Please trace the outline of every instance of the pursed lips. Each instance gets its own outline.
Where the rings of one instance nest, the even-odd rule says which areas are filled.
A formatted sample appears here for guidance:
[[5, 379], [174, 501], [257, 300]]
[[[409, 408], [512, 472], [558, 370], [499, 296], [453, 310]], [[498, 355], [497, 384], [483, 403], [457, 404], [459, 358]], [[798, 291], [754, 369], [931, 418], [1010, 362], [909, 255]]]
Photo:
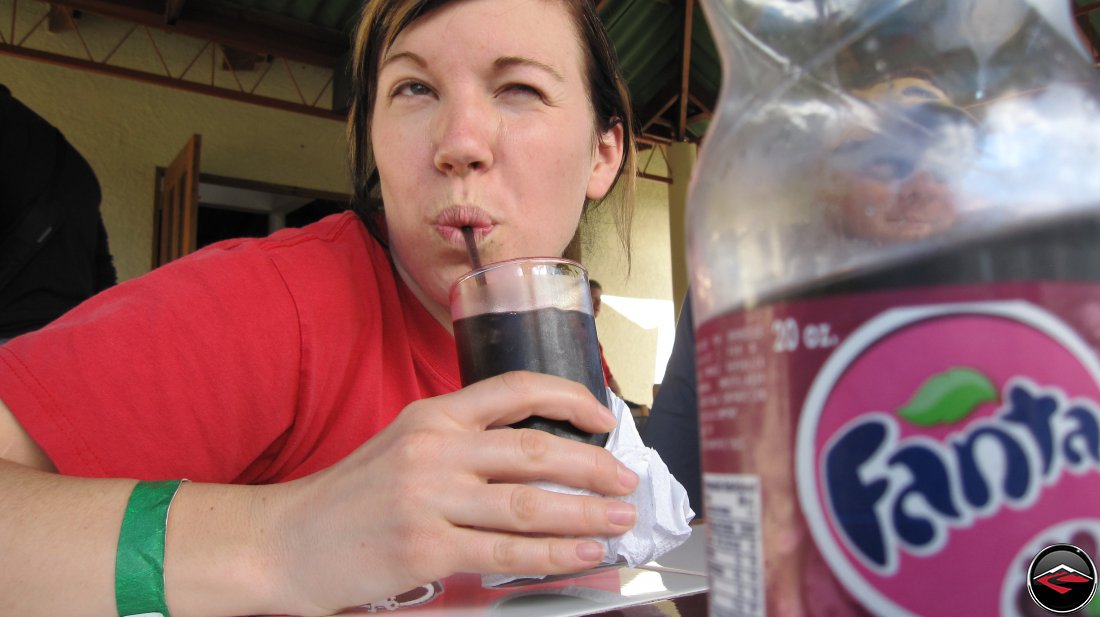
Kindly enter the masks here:
[[462, 227], [469, 227], [473, 230], [475, 240], [479, 242], [491, 233], [496, 224], [489, 215], [483, 210], [475, 206], [451, 206], [440, 212], [435, 219], [435, 228], [442, 238], [451, 243], [464, 244], [464, 238], [462, 232]]

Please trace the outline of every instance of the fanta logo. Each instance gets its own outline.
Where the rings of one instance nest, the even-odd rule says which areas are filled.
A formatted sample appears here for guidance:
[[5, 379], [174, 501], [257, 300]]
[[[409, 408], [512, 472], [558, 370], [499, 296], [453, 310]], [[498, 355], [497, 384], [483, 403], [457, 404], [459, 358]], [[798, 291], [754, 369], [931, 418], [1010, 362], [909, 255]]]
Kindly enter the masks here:
[[[846, 425], [831, 441], [820, 460], [830, 512], [849, 547], [867, 567], [885, 576], [896, 572], [899, 550], [922, 556], [937, 552], [945, 545], [952, 529], [971, 527], [977, 519], [992, 517], [1003, 507], [1024, 508], [1036, 502], [1044, 486], [1055, 484], [1064, 472], [1079, 474], [1100, 469], [1100, 410], [1095, 402], [1083, 399], [1068, 401], [1059, 388], [1042, 388], [1021, 377], [1004, 386], [1003, 404], [992, 417], [980, 419], [941, 442], [920, 435], [900, 440], [897, 419], [883, 412], [869, 413]], [[939, 378], [953, 383], [930, 383], [937, 392], [917, 395], [935, 403], [915, 411], [912, 403], [898, 412], [904, 419], [923, 421], [963, 418], [977, 403], [989, 400], [986, 382], [979, 372], [960, 369]]]
[[[1076, 526], [1100, 524], [1100, 363], [1094, 350], [1066, 323], [1043, 308], [1021, 301], [919, 306], [886, 310], [846, 335], [815, 376], [802, 408], [797, 435], [796, 462], [799, 503], [815, 543], [837, 578], [871, 613], [898, 615], [992, 614], [1019, 615], [1015, 607], [1005, 612], [1001, 582], [1012, 574], [1024, 546], [1033, 556], [1038, 535], [1074, 520]], [[955, 588], [966, 580], [966, 594], [928, 593], [929, 589]]]

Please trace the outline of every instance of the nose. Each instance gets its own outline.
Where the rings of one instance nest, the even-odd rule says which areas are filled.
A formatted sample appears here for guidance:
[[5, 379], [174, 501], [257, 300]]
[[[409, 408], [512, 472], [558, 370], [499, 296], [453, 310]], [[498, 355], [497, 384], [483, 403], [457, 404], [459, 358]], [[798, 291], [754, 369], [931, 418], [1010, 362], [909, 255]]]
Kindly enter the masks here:
[[918, 170], [917, 172], [903, 180], [898, 186], [897, 190], [899, 194], [910, 200], [930, 197], [940, 192], [941, 183], [937, 181], [933, 175], [927, 171], [923, 170]]
[[493, 166], [494, 148], [501, 120], [488, 103], [472, 97], [454, 98], [440, 106], [433, 120], [434, 163], [437, 169], [448, 175], [466, 176], [472, 173], [482, 172]]

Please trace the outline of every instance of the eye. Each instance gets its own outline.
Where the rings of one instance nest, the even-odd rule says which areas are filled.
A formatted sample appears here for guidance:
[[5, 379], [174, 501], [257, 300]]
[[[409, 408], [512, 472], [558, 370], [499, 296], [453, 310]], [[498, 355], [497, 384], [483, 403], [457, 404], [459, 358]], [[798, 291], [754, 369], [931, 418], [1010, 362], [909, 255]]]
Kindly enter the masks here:
[[506, 85], [501, 91], [503, 95], [525, 97], [534, 97], [540, 99], [544, 98], [542, 92], [537, 88], [528, 84], [520, 83], [512, 83]]
[[916, 165], [914, 161], [901, 157], [881, 156], [871, 161], [862, 168], [863, 174], [868, 178], [885, 182], [905, 179], [914, 172]]
[[901, 93], [905, 96], [929, 100], [939, 100], [941, 97], [936, 93], [924, 87], [914, 85], [906, 87]]
[[424, 84], [416, 81], [407, 81], [399, 84], [395, 87], [391, 96], [396, 97], [412, 97], [423, 96], [432, 94], [432, 90]]

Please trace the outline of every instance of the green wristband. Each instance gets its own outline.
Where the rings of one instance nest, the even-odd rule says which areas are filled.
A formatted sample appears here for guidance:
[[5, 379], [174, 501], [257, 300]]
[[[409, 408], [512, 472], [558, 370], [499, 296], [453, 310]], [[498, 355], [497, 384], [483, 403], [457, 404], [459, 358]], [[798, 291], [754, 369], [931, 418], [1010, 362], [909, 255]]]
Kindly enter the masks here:
[[117, 609], [120, 617], [170, 617], [166, 604], [164, 585], [164, 558], [167, 518], [170, 505], [183, 480], [156, 482], [138, 482], [131, 495], [127, 506], [120, 533], [116, 557], [115, 586]]

